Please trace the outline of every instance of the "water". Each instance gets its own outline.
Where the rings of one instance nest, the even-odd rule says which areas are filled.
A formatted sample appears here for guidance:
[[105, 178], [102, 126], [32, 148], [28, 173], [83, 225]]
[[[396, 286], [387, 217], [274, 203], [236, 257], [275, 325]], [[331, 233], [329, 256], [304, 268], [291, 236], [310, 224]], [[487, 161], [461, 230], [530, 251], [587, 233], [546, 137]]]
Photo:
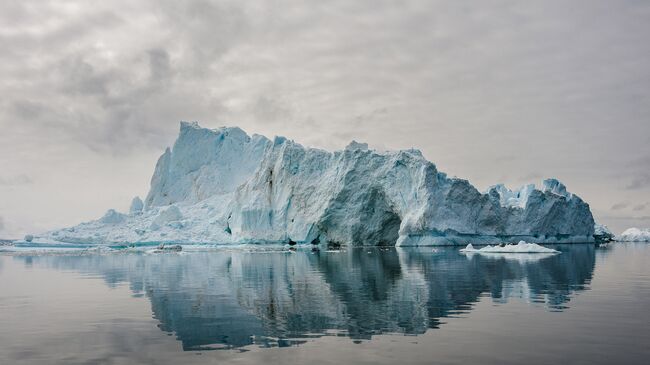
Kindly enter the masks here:
[[16, 252], [0, 254], [0, 364], [179, 364], [207, 363], [414, 364], [420, 363], [543, 364], [563, 362], [575, 364], [647, 364], [650, 351], [650, 244], [620, 243], [602, 249], [589, 245], [554, 245], [563, 253], [556, 255], [523, 254], [517, 255], [467, 256], [452, 248], [357, 249], [313, 252], [307, 248], [292, 252], [278, 248], [258, 250], [225, 249], [163, 254], [126, 253], [48, 252], [36, 254]]

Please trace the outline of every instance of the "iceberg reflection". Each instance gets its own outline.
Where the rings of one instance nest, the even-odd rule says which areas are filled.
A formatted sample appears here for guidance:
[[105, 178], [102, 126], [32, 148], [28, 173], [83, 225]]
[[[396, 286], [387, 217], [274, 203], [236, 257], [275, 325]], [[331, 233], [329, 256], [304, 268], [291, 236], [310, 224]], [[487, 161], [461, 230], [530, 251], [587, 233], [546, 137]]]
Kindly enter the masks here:
[[150, 300], [153, 314], [159, 322], [160, 329], [175, 334], [186, 350], [240, 347], [253, 344], [264, 346], [285, 346], [323, 335], [343, 335], [355, 339], [369, 339], [374, 335], [385, 333], [421, 334], [432, 328], [438, 328], [445, 317], [461, 315], [471, 310], [474, 304], [483, 297], [491, 297], [497, 304], [515, 298], [553, 310], [565, 310], [574, 293], [585, 289], [592, 277], [595, 263], [594, 245], [567, 245], [559, 247], [561, 254], [548, 256], [509, 256], [461, 255], [456, 248], [439, 248], [435, 253], [429, 248], [368, 248], [337, 252], [312, 252], [308, 250], [251, 252], [236, 250], [149, 255], [131, 253], [102, 255], [60, 256], [15, 256], [27, 264], [74, 271], [103, 278], [110, 287], [127, 282], [135, 296], [145, 296]]

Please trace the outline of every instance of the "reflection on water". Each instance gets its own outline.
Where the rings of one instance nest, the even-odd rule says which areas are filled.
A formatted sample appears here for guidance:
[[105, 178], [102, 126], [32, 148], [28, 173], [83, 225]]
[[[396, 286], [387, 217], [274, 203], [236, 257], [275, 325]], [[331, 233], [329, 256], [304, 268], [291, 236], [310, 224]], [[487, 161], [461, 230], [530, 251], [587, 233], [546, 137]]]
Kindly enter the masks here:
[[78, 272], [103, 278], [109, 287], [128, 282], [134, 296], [144, 296], [150, 300], [154, 317], [160, 322], [159, 329], [175, 334], [186, 350], [239, 347], [254, 344], [262, 346], [285, 346], [299, 343], [307, 338], [327, 335], [348, 336], [354, 339], [369, 339], [375, 334], [388, 333], [421, 334], [430, 329], [439, 327], [445, 317], [457, 316], [472, 310], [473, 304], [486, 295], [499, 304], [514, 298], [555, 311], [567, 310], [572, 295], [588, 286], [593, 274], [595, 262], [595, 248], [591, 245], [558, 246], [562, 254], [549, 256], [522, 255], [499, 256], [463, 255], [455, 248], [433, 249], [355, 249], [343, 252], [312, 252], [308, 250], [247, 252], [242, 250], [226, 250], [159, 255], [130, 254], [43, 256], [16, 256], [15, 260], [22, 260], [25, 264]]

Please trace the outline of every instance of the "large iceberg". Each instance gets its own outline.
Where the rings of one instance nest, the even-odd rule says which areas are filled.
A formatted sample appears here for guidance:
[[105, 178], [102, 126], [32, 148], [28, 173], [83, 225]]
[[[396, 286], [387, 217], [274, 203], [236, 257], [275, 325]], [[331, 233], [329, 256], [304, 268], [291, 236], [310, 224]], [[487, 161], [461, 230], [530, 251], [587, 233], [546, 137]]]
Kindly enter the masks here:
[[588, 204], [577, 196], [568, 192], [563, 184], [554, 179], [545, 180], [539, 190], [531, 184], [513, 192], [503, 185], [495, 185], [482, 194], [466, 180], [448, 177], [417, 150], [378, 152], [361, 143], [353, 142], [342, 151], [332, 152], [306, 147], [282, 137], [271, 140], [259, 135], [250, 136], [238, 128], [205, 129], [194, 123], [182, 122], [179, 136], [172, 149], [168, 148], [158, 160], [143, 208], [136, 199], [128, 215], [110, 211], [101, 219], [36, 236], [35, 241], [86, 243], [146, 242], [216, 243], [292, 243], [372, 245], [433, 245], [530, 241], [544, 243], [594, 242], [594, 221]]
[[631, 242], [650, 242], [650, 229], [630, 228], [621, 233], [621, 235], [616, 237], [616, 241]]

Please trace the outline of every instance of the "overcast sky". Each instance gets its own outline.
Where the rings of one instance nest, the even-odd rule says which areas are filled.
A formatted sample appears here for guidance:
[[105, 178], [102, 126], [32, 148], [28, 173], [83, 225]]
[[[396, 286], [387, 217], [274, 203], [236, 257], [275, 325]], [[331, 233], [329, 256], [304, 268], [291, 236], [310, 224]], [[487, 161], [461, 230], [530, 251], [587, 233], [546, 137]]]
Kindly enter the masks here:
[[650, 226], [650, 4], [647, 0], [497, 1], [151, 1], [0, 1], [0, 236], [10, 238], [74, 224], [101, 216], [108, 207], [126, 210], [133, 195], [146, 195], [156, 159], [175, 140], [180, 120], [197, 121], [205, 127], [239, 126], [250, 133], [286, 136], [308, 146], [339, 150], [354, 138], [381, 149], [418, 148], [444, 172], [468, 179], [481, 190], [499, 181], [513, 187], [555, 176], [590, 204], [597, 220], [619, 231], [630, 226]]

